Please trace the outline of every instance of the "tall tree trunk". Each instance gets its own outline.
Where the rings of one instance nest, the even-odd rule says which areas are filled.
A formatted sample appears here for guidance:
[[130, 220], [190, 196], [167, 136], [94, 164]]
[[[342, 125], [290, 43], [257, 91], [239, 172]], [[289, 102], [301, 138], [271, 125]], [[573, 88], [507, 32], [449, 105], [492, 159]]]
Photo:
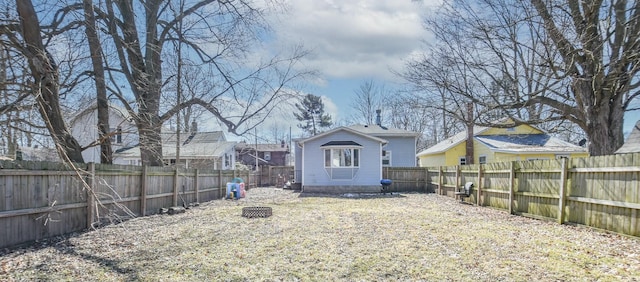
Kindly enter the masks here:
[[623, 131], [624, 115], [624, 109], [621, 101], [623, 94], [613, 95], [605, 90], [594, 90], [591, 81], [581, 81], [574, 84], [574, 90], [583, 97], [611, 97], [608, 102], [604, 102], [605, 99], [600, 99], [595, 102], [590, 102], [590, 105], [584, 107], [585, 119], [586, 128], [583, 128], [590, 142], [588, 148], [591, 155], [606, 155], [611, 154], [623, 145], [624, 141]]
[[94, 73], [95, 84], [97, 97], [98, 135], [100, 142], [100, 163], [109, 164], [113, 163], [111, 140], [109, 137], [109, 106], [107, 98], [105, 79], [105, 73], [102, 58], [102, 50], [96, 29], [96, 20], [92, 0], [83, 0], [83, 5], [85, 17], [85, 30], [88, 40], [91, 57]]
[[50, 56], [48, 56], [43, 44], [40, 32], [39, 21], [31, 0], [16, 0], [17, 11], [19, 16], [26, 48], [25, 47], [24, 54], [28, 59], [31, 72], [34, 79], [36, 102], [37, 102], [39, 111], [56, 145], [56, 148], [63, 161], [68, 160], [75, 162], [83, 163], [84, 162], [81, 152], [81, 148], [77, 141], [71, 134], [63, 118], [59, 102], [59, 91], [58, 72], [57, 67]]

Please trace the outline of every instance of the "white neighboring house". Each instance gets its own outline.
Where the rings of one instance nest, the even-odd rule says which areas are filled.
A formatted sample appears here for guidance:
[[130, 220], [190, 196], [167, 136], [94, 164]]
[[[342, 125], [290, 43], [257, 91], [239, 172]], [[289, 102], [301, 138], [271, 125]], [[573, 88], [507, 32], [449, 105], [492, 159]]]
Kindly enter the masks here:
[[[69, 124], [72, 135], [76, 138], [81, 147], [86, 147], [95, 142], [97, 144], [86, 149], [82, 152], [85, 162], [89, 162], [100, 163], [100, 147], [97, 143], [98, 137], [98, 130], [97, 103], [92, 103], [89, 107], [72, 117]], [[139, 138], [136, 126], [126, 110], [117, 106], [109, 104], [109, 122], [111, 137], [112, 149], [114, 152], [123, 148], [131, 147], [139, 143]]]
[[[181, 167], [188, 168], [233, 170], [235, 167], [235, 146], [237, 142], [227, 141], [222, 131], [206, 132], [195, 132], [181, 134], [180, 159], [179, 163]], [[175, 132], [164, 132], [161, 134], [162, 144], [163, 159], [166, 165], [176, 165], [177, 140]], [[137, 144], [135, 147], [127, 148], [118, 151], [114, 153], [114, 164], [131, 164], [138, 165], [141, 161], [140, 150]]]

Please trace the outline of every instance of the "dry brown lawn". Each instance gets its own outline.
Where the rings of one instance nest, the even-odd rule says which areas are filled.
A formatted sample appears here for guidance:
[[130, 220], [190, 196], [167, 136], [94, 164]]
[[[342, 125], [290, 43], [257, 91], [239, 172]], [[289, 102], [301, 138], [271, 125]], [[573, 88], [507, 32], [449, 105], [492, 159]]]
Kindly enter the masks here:
[[[405, 193], [391, 196], [337, 197], [304, 195], [287, 190], [271, 188], [250, 189], [246, 198], [238, 201], [224, 200], [212, 201], [177, 215], [158, 215], [134, 219], [94, 231], [42, 242], [30, 247], [0, 252], [0, 281], [64, 280], [73, 281], [331, 281], [339, 280], [358, 281], [420, 280], [433, 281], [638, 281], [640, 277], [640, 243], [638, 239], [577, 227], [509, 215], [502, 211], [462, 204], [453, 199], [433, 194]], [[272, 206], [273, 217], [244, 219], [240, 212], [244, 206]]]

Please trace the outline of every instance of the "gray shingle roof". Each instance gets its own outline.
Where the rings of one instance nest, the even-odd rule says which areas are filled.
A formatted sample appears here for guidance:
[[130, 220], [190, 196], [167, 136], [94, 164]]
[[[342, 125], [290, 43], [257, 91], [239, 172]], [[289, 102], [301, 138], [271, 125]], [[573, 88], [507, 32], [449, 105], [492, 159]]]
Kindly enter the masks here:
[[377, 136], [411, 136], [415, 137], [421, 134], [416, 132], [406, 130], [388, 127], [382, 127], [378, 125], [369, 125], [357, 124], [355, 125], [348, 126], [348, 128], [370, 135]]
[[564, 152], [568, 153], [573, 152], [583, 152], [586, 150], [581, 147], [550, 136], [546, 134], [514, 134], [512, 135], [489, 135], [475, 136], [474, 139], [484, 144], [493, 149], [505, 152]]

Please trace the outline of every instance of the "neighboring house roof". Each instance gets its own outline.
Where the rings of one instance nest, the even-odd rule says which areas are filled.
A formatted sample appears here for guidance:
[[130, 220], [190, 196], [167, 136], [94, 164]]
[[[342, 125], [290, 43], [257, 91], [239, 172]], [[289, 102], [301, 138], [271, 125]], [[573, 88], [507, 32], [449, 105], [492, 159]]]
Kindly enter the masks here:
[[355, 124], [357, 125], [348, 126], [348, 128], [367, 134], [375, 136], [398, 136], [413, 137], [418, 136], [421, 134], [416, 132], [401, 129], [393, 128], [389, 128], [378, 125], [377, 124], [369, 125]]
[[[220, 157], [226, 152], [233, 149], [236, 142], [224, 141], [215, 144], [207, 143], [190, 143], [180, 147], [180, 159], [207, 159], [213, 157]], [[140, 147], [133, 147], [117, 153], [121, 158], [140, 158]], [[175, 144], [163, 144], [162, 148], [163, 152], [163, 158], [175, 158], [176, 154], [176, 148]]]
[[[287, 152], [288, 150], [287, 146], [286, 144], [283, 148], [281, 144], [257, 144], [257, 151], [260, 152]], [[243, 150], [255, 150], [256, 148], [256, 144], [252, 144], [244, 142], [240, 142], [242, 143], [237, 143], [236, 148], [236, 150], [240, 151]]]
[[[215, 143], [223, 141], [227, 141], [222, 131], [213, 131], [211, 132], [201, 132], [189, 133], [187, 132], [181, 133], [180, 138], [184, 144], [193, 143]], [[163, 144], [167, 143], [171, 143], [176, 144], [177, 136], [176, 132], [163, 132], [161, 133], [161, 137]]]
[[474, 139], [486, 145], [494, 151], [501, 152], [524, 153], [555, 152], [562, 153], [584, 152], [586, 150], [581, 147], [548, 135], [549, 134], [513, 134], [511, 135], [488, 135], [474, 136]]
[[640, 119], [635, 125], [632, 130], [631, 132], [625, 141], [622, 147], [621, 147], [614, 153], [616, 154], [633, 153], [640, 152]]
[[[85, 108], [71, 117], [69, 120], [69, 124], [74, 124], [77, 120], [83, 116], [96, 110], [97, 110], [97, 102], [94, 101]], [[123, 119], [128, 119], [131, 117], [128, 112], [127, 110], [112, 103], [109, 103], [109, 108], [111, 109], [110, 113], [116, 113], [120, 115]]]
[[[582, 147], [578, 146], [551, 136], [545, 133], [535, 134], [488, 135], [480, 135], [492, 127], [478, 126], [473, 126], [474, 139], [486, 145], [494, 151], [499, 152], [526, 153], [556, 152], [561, 153], [583, 152], [587, 151]], [[462, 131], [417, 154], [418, 157], [423, 156], [443, 153], [467, 140], [467, 131]], [[542, 132], [544, 131], [534, 126], [528, 125]], [[508, 122], [507, 118], [497, 122]]]
[[339, 127], [316, 135], [308, 138], [299, 140], [297, 141], [299, 144], [303, 144], [307, 142], [321, 138], [325, 136], [333, 134], [340, 131], [345, 131], [349, 132], [353, 134], [359, 135], [363, 137], [375, 140], [384, 144], [388, 143], [389, 142], [385, 140], [354, 129], [347, 127]]
[[[204, 159], [212, 157], [219, 157], [229, 150], [232, 150], [236, 143], [237, 142], [224, 141], [224, 134], [220, 131], [214, 132], [197, 132], [194, 134], [184, 134], [184, 138], [181, 134], [181, 139], [185, 138], [180, 149], [180, 158], [185, 159]], [[169, 158], [176, 156], [176, 133], [162, 133], [162, 141], [163, 158]], [[117, 155], [124, 158], [140, 158], [140, 153], [139, 144], [134, 147], [122, 149], [116, 152]]]
[[[417, 154], [418, 156], [434, 154], [443, 153], [452, 148], [465, 141], [467, 137], [467, 131], [462, 131], [438, 143], [437, 144], [422, 151]], [[485, 131], [489, 129], [489, 127], [478, 126], [474, 126], [473, 130], [476, 135]]]

